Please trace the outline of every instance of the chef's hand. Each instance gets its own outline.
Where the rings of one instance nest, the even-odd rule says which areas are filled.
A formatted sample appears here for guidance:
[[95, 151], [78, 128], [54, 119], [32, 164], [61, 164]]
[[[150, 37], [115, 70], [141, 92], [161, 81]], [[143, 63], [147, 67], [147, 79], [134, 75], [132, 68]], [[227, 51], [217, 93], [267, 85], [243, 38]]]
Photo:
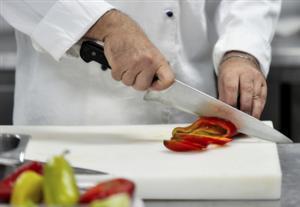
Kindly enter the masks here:
[[218, 87], [219, 95], [219, 99], [224, 102], [230, 105], [235, 107], [239, 104], [241, 110], [257, 118], [261, 118], [260, 117], [265, 105], [267, 94], [267, 87], [266, 80], [259, 67], [259, 65], [255, 58], [251, 55], [235, 51], [231, 51], [233, 52], [226, 53], [219, 67]]
[[[174, 75], [167, 61], [157, 48], [150, 41], [142, 30], [131, 18], [119, 11], [115, 10], [111, 10], [100, 18], [96, 24], [91, 28], [85, 36], [86, 37], [102, 41], [104, 42], [104, 51], [112, 70], [112, 77], [118, 81], [122, 81], [126, 86], [131, 86], [137, 90], [146, 90], [150, 88], [154, 90], [162, 90], [168, 88], [174, 81]], [[154, 76], [157, 76], [158, 80], [153, 82]]]

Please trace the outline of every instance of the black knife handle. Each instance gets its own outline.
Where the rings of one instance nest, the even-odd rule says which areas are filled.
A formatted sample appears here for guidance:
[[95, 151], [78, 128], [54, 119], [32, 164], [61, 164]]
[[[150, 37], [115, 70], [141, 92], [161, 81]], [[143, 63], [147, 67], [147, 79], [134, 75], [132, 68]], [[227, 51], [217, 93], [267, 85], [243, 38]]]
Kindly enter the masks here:
[[[101, 68], [103, 70], [111, 69], [111, 67], [108, 62], [104, 53], [104, 49], [103, 46], [93, 41], [84, 41], [81, 46], [80, 52], [80, 56], [84, 61], [88, 63], [92, 61], [95, 61], [102, 65]], [[153, 79], [152, 83], [158, 80], [158, 77], [155, 75]]]
[[104, 70], [111, 69], [111, 68], [105, 56], [103, 46], [93, 41], [84, 41], [81, 46], [80, 52], [80, 56], [84, 61], [88, 63], [92, 61], [98, 62], [98, 63], [102, 65], [101, 69]]

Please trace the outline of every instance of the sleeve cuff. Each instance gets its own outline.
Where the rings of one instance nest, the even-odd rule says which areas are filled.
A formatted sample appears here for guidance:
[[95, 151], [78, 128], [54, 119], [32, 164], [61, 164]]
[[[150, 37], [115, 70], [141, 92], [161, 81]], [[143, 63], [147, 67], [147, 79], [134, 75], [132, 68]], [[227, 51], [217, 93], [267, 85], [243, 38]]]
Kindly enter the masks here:
[[99, 1], [92, 1], [78, 0], [70, 1], [58, 0], [53, 6], [45, 16], [34, 31], [31, 36], [34, 42], [40, 47], [51, 55], [54, 59], [58, 61], [66, 52], [69, 49], [88, 31], [97, 20], [109, 10], [113, 9], [113, 6], [105, 1], [97, 0]]
[[229, 51], [235, 50], [245, 52], [255, 57], [258, 61], [260, 65], [262, 71], [266, 78], [269, 71], [270, 64], [271, 58], [271, 48], [269, 42], [252, 34], [248, 32], [243, 32], [239, 31], [232, 31], [221, 36], [217, 42], [214, 48], [213, 55], [213, 63], [216, 72], [218, 75], [219, 65], [225, 53]]

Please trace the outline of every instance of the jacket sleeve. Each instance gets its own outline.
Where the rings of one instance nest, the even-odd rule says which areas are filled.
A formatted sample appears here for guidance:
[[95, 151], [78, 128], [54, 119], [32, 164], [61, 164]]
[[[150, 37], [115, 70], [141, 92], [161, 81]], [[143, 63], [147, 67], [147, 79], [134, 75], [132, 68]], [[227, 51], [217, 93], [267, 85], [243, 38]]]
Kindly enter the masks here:
[[273, 38], [276, 25], [280, 13], [281, 5], [281, 0], [263, 0], [255, 1], [233, 0], [223, 0], [219, 6], [216, 18], [216, 25], [219, 37], [219, 38], [214, 48], [213, 57], [214, 66], [217, 74], [218, 74], [218, 66], [224, 54], [229, 51], [234, 50], [242, 51], [253, 55], [258, 61], [260, 63], [261, 69], [265, 76], [268, 74], [271, 58], [271, 42]]
[[34, 44], [41, 48], [48, 53], [55, 59], [58, 60], [73, 46], [104, 13], [113, 8], [110, 4], [103, 0], [88, 1], [84, 0], [74, 0], [70, 1], [62, 0], [49, 0], [45, 1], [27, 0], [15, 0], [13, 1], [1, 1], [1, 14], [6, 20], [6, 21], [16, 29], [30, 36]]

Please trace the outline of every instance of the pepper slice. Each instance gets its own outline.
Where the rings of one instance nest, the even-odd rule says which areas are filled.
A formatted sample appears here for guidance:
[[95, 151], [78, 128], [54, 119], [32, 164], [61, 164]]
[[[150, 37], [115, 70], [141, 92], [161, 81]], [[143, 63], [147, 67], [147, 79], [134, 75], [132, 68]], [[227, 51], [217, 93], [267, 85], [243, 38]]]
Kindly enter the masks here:
[[185, 140], [179, 140], [181, 139], [175, 140], [177, 139], [173, 139], [171, 140], [164, 140], [164, 146], [173, 151], [177, 152], [194, 151], [200, 151], [206, 148], [206, 146], [204, 146], [201, 144], [199, 144]]
[[120, 178], [118, 178], [101, 183], [91, 188], [81, 195], [80, 199], [80, 203], [89, 203], [95, 200], [103, 199], [116, 194], [121, 193], [125, 193], [132, 197], [134, 192], [135, 187], [134, 183], [126, 179]]
[[216, 137], [202, 136], [191, 134], [181, 134], [177, 136], [179, 137], [183, 140], [189, 141], [189, 142], [201, 144], [206, 146], [210, 144], [224, 145], [232, 141], [232, 139], [231, 138], [223, 137]]
[[74, 175], [73, 170], [69, 164], [65, 159], [63, 155], [55, 156], [46, 163], [44, 167], [44, 177], [43, 188], [44, 198], [46, 205], [53, 206], [72, 206], [78, 203], [79, 197], [79, 191], [75, 179]]
[[231, 137], [235, 135], [237, 131], [235, 125], [228, 121], [220, 118], [214, 117], [201, 117], [196, 121], [192, 124], [186, 127], [180, 127], [174, 128], [172, 132], [172, 136], [171, 140], [164, 140], [164, 145], [169, 149], [173, 151], [177, 151], [181, 152], [186, 151], [200, 151], [206, 149], [209, 144], [224, 145], [232, 141]]
[[195, 134], [211, 136], [222, 137], [231, 137], [235, 135], [237, 131], [237, 129], [235, 125], [229, 121], [220, 118], [214, 117], [202, 117], [189, 126], [185, 127], [178, 127], [173, 130], [172, 135], [179, 134], [187, 134], [191, 133]]
[[27, 207], [36, 206], [34, 205], [41, 201], [42, 195], [42, 184], [43, 180], [42, 176], [35, 172], [31, 171], [27, 171], [23, 173], [22, 173], [17, 179], [13, 188], [10, 205], [14, 206], [18, 206]]
[[33, 161], [25, 164], [16, 169], [13, 173], [10, 174], [1, 181], [0, 182], [0, 200], [6, 202], [8, 202], [11, 196], [12, 192], [13, 186], [17, 179], [22, 173], [31, 170], [29, 171], [33, 171], [39, 174], [42, 174], [43, 169], [43, 165], [42, 164], [38, 162]]

